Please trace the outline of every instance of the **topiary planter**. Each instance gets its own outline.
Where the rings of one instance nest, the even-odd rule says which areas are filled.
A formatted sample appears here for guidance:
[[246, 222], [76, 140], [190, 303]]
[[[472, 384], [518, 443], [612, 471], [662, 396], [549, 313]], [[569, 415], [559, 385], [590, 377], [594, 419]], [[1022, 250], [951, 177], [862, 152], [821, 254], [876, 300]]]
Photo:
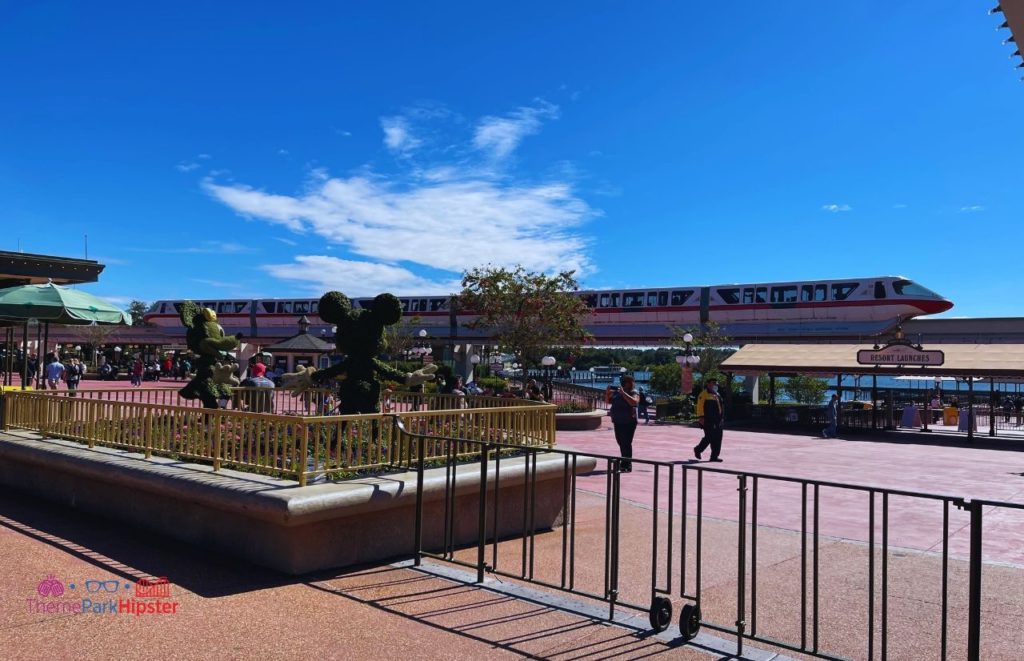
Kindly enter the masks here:
[[595, 411], [576, 413], [555, 413], [556, 427], [556, 431], [588, 431], [600, 428], [602, 421], [606, 414], [604, 411], [597, 410]]

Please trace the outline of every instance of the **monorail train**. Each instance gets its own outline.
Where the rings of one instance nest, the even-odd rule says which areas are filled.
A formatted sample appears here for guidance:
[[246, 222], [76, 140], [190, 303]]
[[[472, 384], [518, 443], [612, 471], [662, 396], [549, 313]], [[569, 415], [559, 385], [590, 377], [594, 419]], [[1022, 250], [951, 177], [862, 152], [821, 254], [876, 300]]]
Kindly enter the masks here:
[[[888, 331], [898, 323], [917, 316], [940, 313], [954, 305], [942, 296], [902, 276], [875, 277], [774, 283], [607, 290], [585, 290], [578, 292], [594, 313], [585, 323], [595, 342], [643, 342], [671, 338], [671, 327], [695, 327], [710, 321], [717, 323], [722, 333], [733, 339], [772, 339], [808, 337], [850, 339], [872, 337]], [[307, 315], [312, 333], [327, 334], [330, 326], [317, 316], [318, 299], [196, 300], [203, 306], [215, 310], [225, 331], [252, 337], [285, 337], [293, 335], [300, 317]], [[433, 296], [400, 297], [406, 318], [419, 317], [415, 330], [426, 329], [432, 338], [472, 338], [481, 336], [463, 326], [474, 317], [470, 311], [453, 310], [450, 296]], [[177, 314], [181, 301], [156, 301], [144, 317], [145, 322], [170, 329], [182, 328]], [[372, 298], [357, 298], [353, 305], [366, 306]]]

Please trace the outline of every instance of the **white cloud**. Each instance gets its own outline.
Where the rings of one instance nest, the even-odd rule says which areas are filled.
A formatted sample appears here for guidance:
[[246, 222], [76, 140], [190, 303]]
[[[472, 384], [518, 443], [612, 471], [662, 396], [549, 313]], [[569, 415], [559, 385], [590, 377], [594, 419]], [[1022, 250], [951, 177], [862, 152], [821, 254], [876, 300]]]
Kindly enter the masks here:
[[193, 278], [193, 281], [198, 283], [207, 285], [211, 287], [226, 289], [239, 289], [243, 286], [240, 283], [217, 280]]
[[826, 204], [821, 207], [822, 210], [827, 211], [832, 213], [845, 212], [851, 211], [853, 208], [846, 204]]
[[523, 265], [526, 269], [547, 272], [563, 269], [591, 270], [585, 251], [588, 242], [572, 231], [595, 213], [584, 201], [576, 197], [567, 183], [555, 182], [516, 185], [486, 180], [462, 180], [399, 186], [367, 177], [355, 176], [314, 182], [304, 194], [296, 196], [275, 195], [240, 185], [221, 185], [208, 181], [203, 185], [210, 194], [240, 214], [282, 225], [297, 232], [310, 231], [359, 255], [388, 262], [404, 261], [454, 272], [488, 261], [497, 266]]
[[[346, 291], [367, 279], [366, 290], [449, 291], [463, 270], [482, 264], [504, 267], [520, 265], [532, 271], [549, 273], [575, 269], [580, 276], [594, 271], [588, 255], [590, 240], [580, 232], [580, 225], [600, 214], [579, 197], [571, 183], [575, 170], [563, 163], [531, 181], [518, 180], [506, 170], [510, 162], [502, 160], [524, 136], [539, 129], [542, 119], [557, 116], [557, 107], [538, 101], [532, 107], [520, 108], [504, 118], [488, 117], [478, 123], [467, 122], [442, 106], [423, 104], [404, 110], [402, 115], [380, 119], [388, 148], [402, 155], [395, 172], [385, 177], [367, 165], [346, 176], [332, 176], [323, 168], [313, 168], [300, 192], [284, 194], [258, 189], [243, 183], [219, 182], [208, 176], [201, 185], [208, 194], [241, 215], [284, 227], [297, 234], [313, 234], [323, 241], [316, 255], [298, 255], [292, 264], [270, 264], [263, 268], [277, 277], [323, 283]], [[451, 123], [448, 128], [475, 130], [459, 142], [426, 122], [439, 120]], [[337, 247], [339, 258], [323, 257]], [[420, 147], [413, 161], [408, 151]]]
[[503, 159], [515, 150], [523, 138], [539, 131], [543, 120], [558, 118], [559, 107], [539, 99], [534, 106], [522, 107], [503, 117], [489, 116], [483, 118], [476, 127], [473, 143], [477, 149], [487, 152], [495, 159]]
[[278, 241], [284, 244], [291, 246], [296, 246], [297, 242], [293, 240], [285, 238], [277, 237], [273, 237]]
[[968, 206], [964, 206], [959, 209], [960, 213], [970, 213], [984, 211], [986, 207], [982, 205], [972, 205]]
[[277, 152], [278, 155], [287, 156], [290, 152], [286, 149], [280, 148]]
[[181, 172], [189, 172], [193, 170], [197, 169], [201, 166], [197, 163], [193, 162], [183, 162], [176, 165], [176, 169]]
[[392, 152], [407, 153], [415, 149], [423, 143], [413, 135], [409, 122], [405, 117], [398, 116], [382, 117], [380, 121], [381, 127], [384, 132], [384, 143]]
[[274, 277], [303, 283], [303, 287], [311, 293], [319, 294], [326, 290], [339, 290], [349, 296], [373, 296], [385, 291], [420, 294], [449, 294], [461, 290], [461, 285], [458, 279], [435, 281], [423, 278], [402, 267], [362, 261], [347, 260], [323, 255], [307, 255], [296, 257], [295, 263], [266, 265], [262, 268]]
[[197, 155], [198, 160], [199, 159], [205, 160], [211, 158], [210, 154], [205, 153], [201, 153]]
[[892, 209], [903, 209], [908, 208], [908, 204], [894, 204]]
[[253, 249], [245, 245], [233, 242], [215, 241], [203, 241], [199, 245], [195, 246], [180, 248], [147, 248], [133, 247], [129, 249], [135, 252], [169, 253], [184, 254], [206, 254], [227, 253], [236, 254], [253, 252]]

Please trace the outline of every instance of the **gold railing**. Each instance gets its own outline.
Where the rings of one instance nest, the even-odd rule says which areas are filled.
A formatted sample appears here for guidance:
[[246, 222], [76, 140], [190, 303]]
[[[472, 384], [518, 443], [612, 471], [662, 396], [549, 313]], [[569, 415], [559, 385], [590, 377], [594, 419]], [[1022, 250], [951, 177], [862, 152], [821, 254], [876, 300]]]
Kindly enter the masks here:
[[[315, 416], [283, 415], [65, 396], [66, 394], [18, 391], [4, 393], [4, 428], [28, 429], [48, 436], [132, 451], [144, 454], [192, 460], [212, 464], [214, 471], [224, 466], [296, 479], [303, 486], [310, 477], [391, 467], [410, 467], [418, 458], [407, 436], [399, 433], [394, 421], [400, 418], [410, 433], [469, 440], [485, 440], [528, 446], [555, 446], [554, 407], [543, 405], [455, 409], [346, 416]], [[441, 459], [448, 450], [441, 443], [427, 443], [425, 460]], [[473, 452], [469, 444], [457, 454]]]
[[[289, 390], [237, 386], [232, 388], [232, 396], [226, 401], [230, 409], [266, 413], [277, 413], [287, 415], [321, 415], [325, 413], [325, 403], [330, 392], [326, 389], [312, 389], [296, 394]], [[178, 395], [179, 388], [134, 388], [104, 389], [80, 388], [74, 391], [64, 389], [41, 391], [54, 396], [131, 403], [153, 404], [191, 408], [199, 408], [203, 403], [199, 400], [185, 400]]]
[[[274, 389], [236, 386], [232, 388], [232, 395], [226, 405], [232, 410], [285, 415], [316, 416], [331, 415], [330, 409], [337, 403], [327, 398], [333, 393], [328, 389], [311, 389], [296, 393], [283, 387]], [[382, 402], [381, 412], [431, 411], [476, 408], [499, 408], [535, 406], [539, 403], [519, 398], [447, 395], [416, 393], [402, 391], [394, 393]], [[37, 391], [53, 396], [117, 402], [198, 408], [203, 405], [199, 400], [185, 400], [178, 395], [178, 388], [143, 388], [101, 389], [81, 388], [73, 392], [65, 389]]]

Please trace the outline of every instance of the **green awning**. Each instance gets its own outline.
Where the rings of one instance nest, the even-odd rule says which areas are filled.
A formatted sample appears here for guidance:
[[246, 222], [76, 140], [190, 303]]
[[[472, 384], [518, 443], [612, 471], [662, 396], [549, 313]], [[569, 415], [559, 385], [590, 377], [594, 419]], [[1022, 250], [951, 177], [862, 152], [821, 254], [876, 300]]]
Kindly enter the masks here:
[[112, 304], [91, 294], [78, 290], [49, 283], [41, 285], [24, 285], [0, 290], [0, 318], [11, 321], [25, 321], [31, 319], [65, 325], [87, 325], [93, 323], [108, 325], [131, 325], [132, 321], [131, 315]]

